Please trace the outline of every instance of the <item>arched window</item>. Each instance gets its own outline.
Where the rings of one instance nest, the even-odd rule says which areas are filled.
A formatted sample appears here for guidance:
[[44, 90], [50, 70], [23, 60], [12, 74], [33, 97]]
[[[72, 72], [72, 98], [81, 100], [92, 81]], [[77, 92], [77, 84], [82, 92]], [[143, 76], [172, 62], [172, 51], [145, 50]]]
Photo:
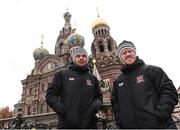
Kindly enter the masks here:
[[41, 103], [40, 106], [40, 113], [45, 113], [46, 111], [46, 107], [45, 103]]
[[99, 36], [100, 34], [100, 30], [98, 30]]
[[102, 28], [101, 30], [101, 34], [105, 34], [102, 32], [104, 32]]
[[100, 40], [98, 44], [99, 46], [99, 50], [100, 52], [104, 52], [104, 48], [102, 40], [101, 42]]
[[99, 48], [100, 52], [104, 52], [104, 48], [102, 44], [98, 46], [100, 47]]
[[59, 47], [60, 49], [60, 54], [64, 54], [64, 47], [63, 43], [60, 43]]
[[28, 106], [27, 115], [30, 115], [31, 113], [31, 106]]
[[106, 35], [106, 29], [104, 30], [105, 32]]
[[45, 89], [45, 84], [42, 84], [41, 88], [41, 92], [43, 92]]
[[29, 88], [29, 95], [33, 94], [32, 93], [32, 88]]
[[54, 67], [57, 68], [58, 66], [58, 64], [56, 63], [54, 63]]
[[109, 38], [108, 43], [108, 50], [110, 51], [114, 50], [112, 48], [112, 42]]

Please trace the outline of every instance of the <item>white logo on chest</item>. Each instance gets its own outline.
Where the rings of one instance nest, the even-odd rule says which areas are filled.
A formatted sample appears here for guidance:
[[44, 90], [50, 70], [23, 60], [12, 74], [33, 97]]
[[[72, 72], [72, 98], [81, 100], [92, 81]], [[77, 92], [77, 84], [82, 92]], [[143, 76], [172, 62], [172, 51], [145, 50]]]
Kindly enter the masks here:
[[74, 80], [74, 78], [69, 78], [70, 81]]
[[144, 82], [144, 78], [143, 75], [140, 75], [136, 77], [137, 83], [136, 81], [137, 84], [143, 82]]
[[122, 83], [119, 83], [119, 87], [123, 86], [124, 85], [123, 81]]
[[92, 84], [91, 80], [88, 79], [87, 78], [86, 83], [88, 86], [92, 86]]

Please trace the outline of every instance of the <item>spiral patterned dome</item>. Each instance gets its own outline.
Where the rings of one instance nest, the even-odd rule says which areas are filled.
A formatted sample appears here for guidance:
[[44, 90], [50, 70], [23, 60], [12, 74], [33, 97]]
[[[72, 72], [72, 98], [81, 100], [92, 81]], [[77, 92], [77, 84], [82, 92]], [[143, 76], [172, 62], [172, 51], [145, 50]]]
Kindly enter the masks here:
[[99, 25], [104, 25], [108, 26], [107, 22], [103, 19], [101, 18], [99, 18], [93, 22], [92, 27], [93, 28], [94, 28]]
[[74, 33], [72, 34], [67, 37], [67, 41], [70, 47], [76, 46], [80, 46], [83, 47], [85, 43], [84, 37], [81, 35], [77, 33]]
[[43, 47], [42, 45], [41, 47], [34, 50], [33, 55], [34, 59], [37, 60], [41, 60], [50, 53], [44, 48]]

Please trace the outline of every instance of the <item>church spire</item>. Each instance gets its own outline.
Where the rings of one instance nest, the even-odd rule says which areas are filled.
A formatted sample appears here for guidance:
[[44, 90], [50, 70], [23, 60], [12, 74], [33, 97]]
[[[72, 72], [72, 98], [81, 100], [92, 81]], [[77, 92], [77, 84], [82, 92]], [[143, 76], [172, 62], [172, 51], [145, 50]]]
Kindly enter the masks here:
[[42, 33], [41, 38], [41, 47], [43, 47], [43, 45], [44, 35]]
[[97, 15], [98, 19], [100, 17], [98, 7], [96, 7]]
[[65, 22], [64, 27], [66, 28], [71, 27], [71, 22], [70, 24], [71, 16], [70, 12], [68, 12], [68, 9], [67, 7], [66, 11], [67, 10], [64, 14], [63, 17], [64, 15]]

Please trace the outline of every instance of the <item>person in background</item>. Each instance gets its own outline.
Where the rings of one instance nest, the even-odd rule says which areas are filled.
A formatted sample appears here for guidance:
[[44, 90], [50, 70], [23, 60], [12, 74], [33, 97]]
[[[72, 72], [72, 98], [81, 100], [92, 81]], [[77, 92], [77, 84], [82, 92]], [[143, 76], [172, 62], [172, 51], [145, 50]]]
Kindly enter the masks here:
[[68, 129], [76, 128], [77, 129], [82, 128], [86, 129], [93, 128], [91, 129], [96, 128], [97, 119], [95, 115], [98, 111], [102, 102], [102, 95], [101, 95], [99, 86], [97, 78], [91, 73], [89, 73], [88, 62], [88, 55], [85, 49], [84, 49], [79, 46], [76, 46], [71, 48], [70, 53], [72, 60], [73, 61], [69, 64], [68, 69], [64, 70], [62, 70], [56, 74], [55, 75], [46, 93], [46, 99], [47, 103], [58, 115], [58, 124], [57, 128]]
[[118, 47], [117, 54], [123, 66], [121, 70], [123, 72], [116, 79], [113, 83], [113, 88], [111, 98], [111, 102], [116, 122], [118, 128], [135, 128], [133, 129], [140, 128], [146, 129], [153, 128], [172, 128], [170, 129], [176, 128], [175, 124], [171, 116], [175, 106], [178, 102], [178, 97], [176, 89], [172, 82], [165, 73], [162, 68], [152, 65], [146, 65], [143, 60], [139, 59], [139, 58], [136, 54], [136, 48], [132, 42], [128, 41], [123, 41]]

